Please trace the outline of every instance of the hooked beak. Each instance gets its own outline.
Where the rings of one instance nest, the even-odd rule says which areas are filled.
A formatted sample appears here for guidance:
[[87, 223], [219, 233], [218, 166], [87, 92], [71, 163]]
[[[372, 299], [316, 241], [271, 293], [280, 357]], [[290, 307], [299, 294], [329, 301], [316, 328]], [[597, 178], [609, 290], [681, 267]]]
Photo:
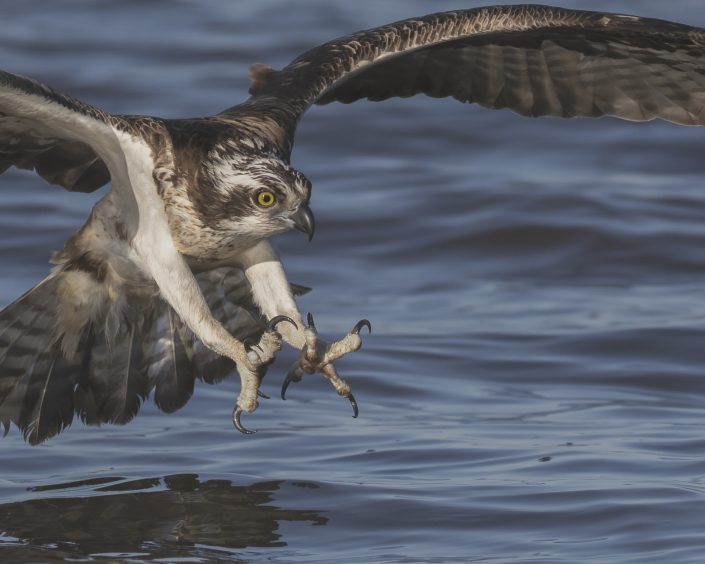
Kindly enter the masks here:
[[298, 207], [296, 211], [289, 216], [289, 218], [293, 223], [294, 227], [298, 230], [308, 235], [308, 239], [310, 242], [313, 237], [315, 229], [315, 221], [313, 213], [307, 204], [303, 204]]

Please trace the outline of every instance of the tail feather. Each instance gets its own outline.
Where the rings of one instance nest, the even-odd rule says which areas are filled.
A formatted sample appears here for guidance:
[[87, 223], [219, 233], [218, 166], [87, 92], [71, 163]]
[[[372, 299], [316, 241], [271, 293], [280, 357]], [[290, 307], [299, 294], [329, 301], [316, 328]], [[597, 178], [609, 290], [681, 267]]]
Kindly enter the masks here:
[[37, 292], [49, 291], [55, 287], [56, 281], [50, 277], [41, 282], [10, 305], [0, 312], [0, 365], [2, 369], [0, 373], [0, 405], [17, 383], [33, 360], [38, 346], [44, 348], [45, 344], [41, 334], [51, 329], [55, 320], [50, 309], [35, 296]]
[[14, 422], [22, 431], [25, 439], [32, 445], [38, 444], [48, 438], [56, 435], [71, 424], [74, 410], [71, 398], [77, 375], [74, 367], [60, 355], [45, 354], [35, 363], [25, 397], [22, 402], [18, 420]]
[[[103, 423], [124, 424], [132, 420], [153, 390], [156, 405], [165, 412], [172, 412], [182, 407], [192, 396], [196, 377], [213, 384], [234, 373], [234, 363], [204, 347], [168, 304], [155, 295], [136, 292], [127, 296], [125, 287], [118, 287], [118, 299], [110, 298], [102, 282], [79, 270], [58, 270], [0, 312], [0, 423], [6, 433], [14, 423], [29, 443], [36, 444], [56, 435], [71, 424], [75, 413], [86, 424], [99, 425]], [[205, 297], [215, 317], [238, 339], [258, 339], [264, 329], [264, 320], [251, 300], [249, 285], [240, 269], [221, 268], [196, 275]], [[89, 311], [74, 311], [88, 303]]]
[[85, 348], [81, 350], [80, 374], [75, 388], [73, 394], [73, 399], [75, 412], [84, 423], [91, 425], [99, 425], [103, 422], [100, 416], [99, 401], [100, 396], [97, 384], [91, 377], [91, 355], [95, 342], [95, 335], [93, 330], [88, 328], [84, 337], [86, 342]]
[[82, 370], [82, 375], [74, 394], [75, 410], [84, 423], [98, 425], [102, 423], [125, 424], [133, 419], [148, 396], [150, 389], [148, 380], [145, 375], [145, 367], [138, 327], [132, 324], [120, 329], [110, 344], [102, 334], [94, 336], [86, 349]]
[[168, 413], [174, 412], [185, 405], [191, 397], [194, 389], [195, 377], [189, 352], [191, 346], [188, 341], [187, 330], [172, 308], [164, 304], [163, 311], [158, 323], [155, 328], [158, 337], [154, 343], [152, 351], [154, 361], [150, 365], [148, 371], [150, 380], [153, 384], [155, 389], [154, 400], [159, 409]]
[[11, 422], [21, 429], [26, 440], [32, 444], [36, 444], [47, 438], [57, 434], [72, 422], [73, 415], [72, 389], [75, 384], [77, 373], [72, 365], [58, 353], [58, 346], [54, 336], [54, 329], [56, 325], [55, 310], [51, 307], [52, 301], [44, 299], [55, 292], [58, 282], [56, 276], [49, 276], [0, 313], [0, 325], [3, 329], [0, 339], [0, 420], [7, 431]]
[[124, 352], [121, 356], [120, 351], [115, 351], [115, 358], [120, 360], [117, 365], [119, 374], [122, 382], [118, 389], [118, 400], [116, 406], [122, 415], [116, 419], [117, 423], [126, 423], [136, 416], [142, 404], [150, 394], [150, 384], [148, 378], [143, 377], [146, 367], [140, 334], [137, 325], [131, 325], [129, 329], [129, 336], [123, 343]]

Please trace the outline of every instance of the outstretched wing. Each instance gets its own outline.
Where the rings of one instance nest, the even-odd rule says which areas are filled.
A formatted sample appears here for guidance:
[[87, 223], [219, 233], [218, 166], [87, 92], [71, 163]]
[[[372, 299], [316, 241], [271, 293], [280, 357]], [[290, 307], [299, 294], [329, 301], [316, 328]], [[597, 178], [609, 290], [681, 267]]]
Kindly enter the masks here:
[[[224, 360], [201, 344], [168, 304], [156, 295], [134, 295], [127, 297], [132, 306], [121, 313], [124, 321], [116, 331], [110, 331], [110, 308], [108, 303], [101, 309], [102, 315], [81, 328], [75, 353], [68, 357], [62, 353], [58, 345], [62, 340], [59, 302], [73, 271], [56, 271], [0, 313], [0, 425], [7, 432], [13, 422], [31, 444], [37, 444], [57, 434], [71, 424], [75, 413], [87, 424], [115, 423], [124, 424], [132, 420], [153, 390], [156, 405], [163, 411], [172, 412], [183, 406], [192, 396], [196, 377], [212, 383], [234, 372], [232, 361]], [[241, 270], [228, 267], [198, 274], [197, 279], [214, 313], [234, 335], [241, 339], [260, 336], [265, 324], [251, 298], [250, 286]], [[92, 295], [100, 295], [100, 282], [86, 280]]]
[[464, 102], [475, 102], [490, 108], [509, 108], [526, 116], [594, 116], [611, 115], [625, 119], [643, 121], [660, 118], [682, 124], [705, 125], [705, 30], [654, 19], [540, 6], [520, 5], [492, 7], [434, 14], [387, 25], [331, 41], [303, 54], [279, 72], [259, 64], [251, 68], [252, 96], [244, 105], [224, 111], [221, 119], [252, 111], [274, 115], [291, 136], [299, 117], [312, 103], [351, 102], [363, 98], [378, 101], [394, 97], [406, 97], [421, 93], [436, 97], [450, 96]]
[[109, 170], [100, 155], [116, 150], [122, 153], [110, 123], [113, 117], [98, 109], [56, 91], [34, 80], [5, 72], [0, 71], [0, 174], [12, 166], [25, 169], [34, 169], [42, 177], [50, 183], [59, 185], [71, 191], [92, 192], [111, 180]]
[[[155, 403], [160, 410], [171, 413], [183, 407], [193, 395], [196, 378], [211, 384], [216, 383], [236, 372], [234, 363], [205, 347], [165, 301], [155, 297], [141, 301], [130, 313], [131, 316], [117, 334], [111, 338], [106, 335], [100, 322], [94, 323], [90, 346], [86, 348], [80, 377], [76, 382], [74, 394], [65, 394], [64, 401], [73, 403], [73, 408], [84, 422], [92, 425], [106, 423], [126, 424], [136, 416], [143, 402], [152, 392]], [[200, 273], [195, 277], [215, 317], [238, 339], [259, 338], [266, 324], [252, 300], [250, 287], [241, 269], [223, 267]], [[67, 408], [65, 413], [72, 414], [71, 408]], [[3, 414], [0, 403], [0, 419]]]
[[[76, 352], [68, 359], [58, 348], [62, 335], [57, 333], [60, 299], [65, 271], [57, 271], [0, 312], [0, 430], [9, 431], [11, 423], [19, 428], [28, 442], [37, 444], [59, 433], [71, 424], [76, 414], [86, 424], [99, 425], [103, 423], [126, 424], [134, 418], [151, 393], [159, 410], [171, 413], [183, 407], [193, 395], [196, 378], [212, 385], [235, 373], [234, 363], [205, 347], [187, 327], [170, 306], [156, 295], [134, 295], [129, 297], [131, 307], [121, 313], [124, 322], [116, 332], [108, 330], [109, 303], [102, 310], [103, 314], [81, 329]], [[214, 316], [239, 340], [258, 342], [267, 322], [252, 299], [250, 284], [240, 268], [221, 267], [196, 274], [196, 278]], [[92, 281], [88, 291], [98, 296], [100, 282]], [[294, 293], [306, 293], [310, 288], [293, 286]]]

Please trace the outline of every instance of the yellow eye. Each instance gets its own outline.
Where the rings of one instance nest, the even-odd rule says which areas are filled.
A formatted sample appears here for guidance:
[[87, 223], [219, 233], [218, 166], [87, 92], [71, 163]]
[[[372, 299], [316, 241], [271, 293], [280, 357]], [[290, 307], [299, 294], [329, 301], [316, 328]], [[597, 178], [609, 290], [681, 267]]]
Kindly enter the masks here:
[[275, 196], [272, 192], [268, 191], [261, 191], [257, 196], [257, 201], [260, 206], [265, 207], [270, 207], [274, 204], [276, 200]]

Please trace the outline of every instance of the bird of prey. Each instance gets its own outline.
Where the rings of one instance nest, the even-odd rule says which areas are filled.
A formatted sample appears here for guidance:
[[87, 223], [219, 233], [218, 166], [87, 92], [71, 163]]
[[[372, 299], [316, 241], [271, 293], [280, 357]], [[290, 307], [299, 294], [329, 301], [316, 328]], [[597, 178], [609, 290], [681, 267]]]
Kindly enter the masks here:
[[290, 284], [267, 238], [293, 228], [314, 235], [310, 181], [289, 162], [297, 124], [310, 105], [424, 95], [512, 110], [524, 116], [611, 116], [640, 122], [658, 118], [685, 125], [705, 125], [705, 30], [655, 19], [518, 4], [454, 11], [413, 18], [339, 38], [305, 52], [280, 71], [258, 63], [250, 68], [250, 98], [217, 114], [195, 120], [109, 114], [29, 78], [0, 72], [0, 172], [11, 166], [34, 170], [47, 181], [71, 191], [91, 192], [110, 182], [110, 191], [98, 202], [84, 226], [53, 257], [51, 274], [0, 313], [0, 420], [7, 430], [13, 422], [30, 443], [37, 444], [68, 427], [76, 413], [86, 423], [124, 423], [132, 419], [151, 392], [160, 409], [170, 412], [182, 406], [192, 394], [195, 377], [213, 383], [237, 369], [242, 385], [232, 417], [236, 428], [248, 434], [240, 415], [257, 409], [260, 381], [284, 341], [301, 351], [281, 390], [307, 373], [321, 373], [358, 410], [348, 384], [337, 375], [333, 361], [361, 347], [360, 330], [371, 325], [363, 319], [342, 340], [328, 344], [318, 338], [311, 314], [304, 323], [293, 296], [304, 289]]

